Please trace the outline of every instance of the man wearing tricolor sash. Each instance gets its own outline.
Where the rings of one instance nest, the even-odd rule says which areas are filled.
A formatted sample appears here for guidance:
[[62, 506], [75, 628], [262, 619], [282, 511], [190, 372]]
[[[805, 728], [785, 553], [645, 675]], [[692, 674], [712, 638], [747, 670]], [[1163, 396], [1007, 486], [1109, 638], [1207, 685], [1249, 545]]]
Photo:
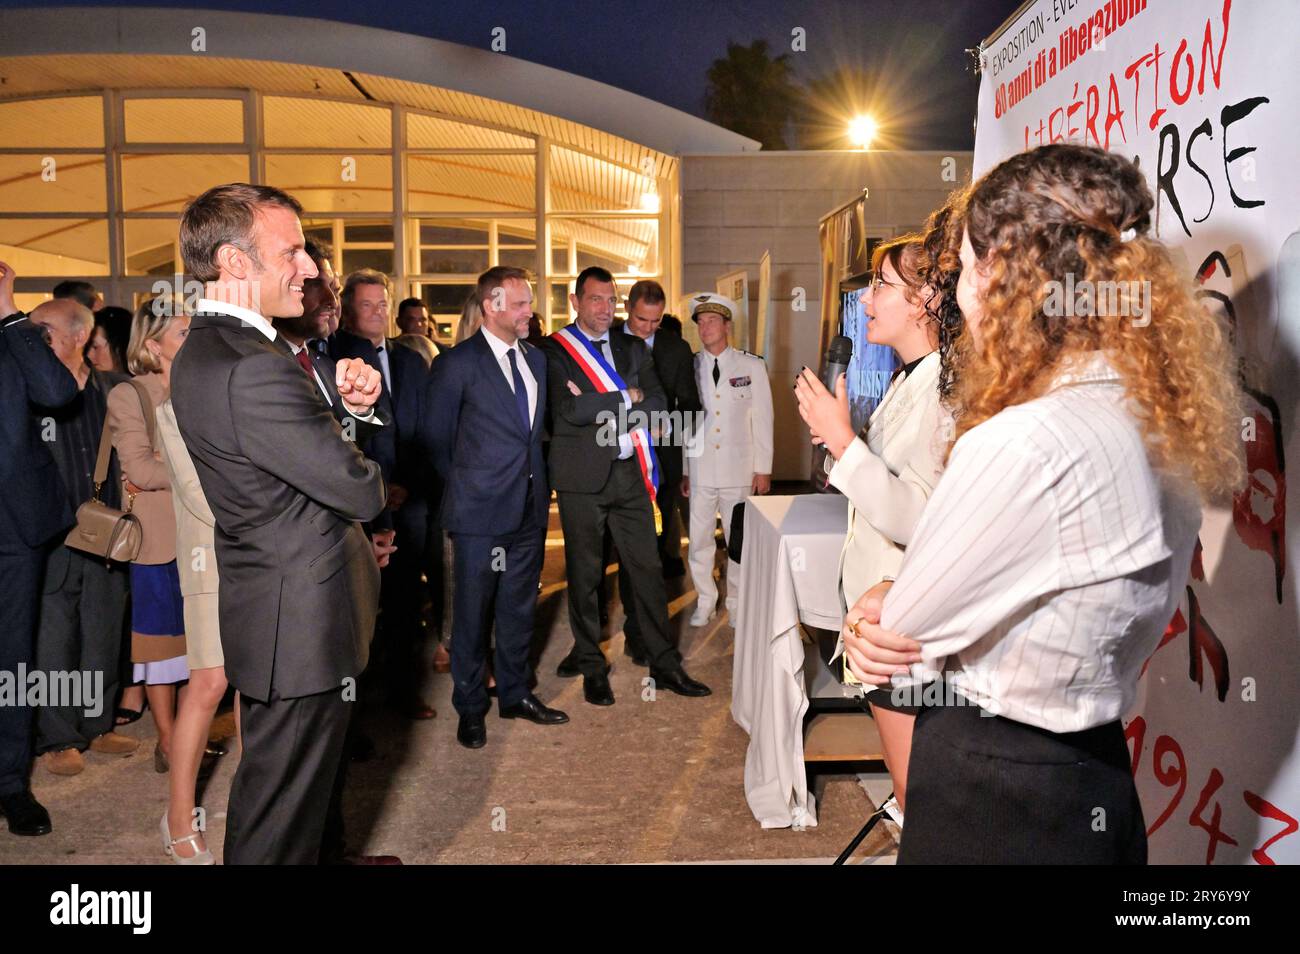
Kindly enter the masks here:
[[557, 493], [564, 537], [570, 621], [575, 643], [559, 674], [583, 675], [585, 699], [594, 705], [613, 705], [614, 698], [608, 679], [609, 668], [601, 650], [597, 587], [603, 575], [602, 542], [607, 526], [630, 573], [633, 588], [621, 598], [634, 604], [655, 686], [686, 696], [710, 695], [708, 687], [690, 678], [670, 640], [666, 590], [663, 582], [652, 506], [660, 474], [651, 439], [655, 418], [666, 410], [663, 390], [644, 342], [635, 336], [609, 333], [618, 299], [612, 274], [596, 266], [580, 273], [570, 299], [577, 320], [543, 341], [548, 361], [548, 387], [553, 426], [549, 461], [551, 481]]

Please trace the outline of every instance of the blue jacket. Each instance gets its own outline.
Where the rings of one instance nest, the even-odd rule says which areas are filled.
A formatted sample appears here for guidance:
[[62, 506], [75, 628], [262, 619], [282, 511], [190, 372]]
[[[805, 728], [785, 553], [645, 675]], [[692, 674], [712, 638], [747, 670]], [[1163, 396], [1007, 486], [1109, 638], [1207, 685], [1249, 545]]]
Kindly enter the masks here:
[[30, 413], [29, 404], [57, 409], [73, 400], [78, 394], [77, 382], [45, 343], [40, 329], [23, 316], [0, 321], [0, 538], [36, 548], [73, 524], [73, 515], [64, 494], [57, 492], [62, 483], [53, 457], [41, 438], [41, 425]]
[[540, 350], [520, 340], [519, 347], [537, 384], [537, 403], [531, 428], [526, 432], [511, 391], [487, 341], [480, 332], [442, 354], [433, 362], [421, 411], [421, 442], [426, 455], [444, 482], [439, 524], [448, 532], [495, 536], [513, 533], [521, 527], [527, 508], [531, 508], [537, 527], [546, 528], [550, 494], [542, 448], [547, 392], [547, 363]]

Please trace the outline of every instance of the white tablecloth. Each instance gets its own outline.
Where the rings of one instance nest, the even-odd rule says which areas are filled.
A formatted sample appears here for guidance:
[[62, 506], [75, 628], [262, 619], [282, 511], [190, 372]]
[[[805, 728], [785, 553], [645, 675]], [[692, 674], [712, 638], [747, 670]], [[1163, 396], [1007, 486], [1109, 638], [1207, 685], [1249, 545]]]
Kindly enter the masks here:
[[748, 805], [763, 828], [806, 827], [816, 826], [815, 801], [807, 790], [803, 756], [803, 718], [809, 704], [803, 674], [805, 654], [798, 623], [838, 630], [842, 616], [838, 585], [839, 556], [847, 529], [847, 509], [843, 496], [817, 495], [750, 497], [746, 503], [738, 614], [736, 619], [731, 716], [751, 736], [745, 763], [745, 788]]

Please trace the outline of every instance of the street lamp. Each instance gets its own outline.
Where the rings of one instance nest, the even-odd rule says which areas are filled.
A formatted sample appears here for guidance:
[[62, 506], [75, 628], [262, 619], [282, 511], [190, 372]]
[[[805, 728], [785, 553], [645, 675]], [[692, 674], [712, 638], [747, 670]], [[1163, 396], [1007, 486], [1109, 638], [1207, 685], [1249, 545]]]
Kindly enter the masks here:
[[857, 115], [848, 123], [848, 138], [855, 147], [865, 151], [869, 149], [877, 131], [877, 124], [872, 117], [865, 115]]

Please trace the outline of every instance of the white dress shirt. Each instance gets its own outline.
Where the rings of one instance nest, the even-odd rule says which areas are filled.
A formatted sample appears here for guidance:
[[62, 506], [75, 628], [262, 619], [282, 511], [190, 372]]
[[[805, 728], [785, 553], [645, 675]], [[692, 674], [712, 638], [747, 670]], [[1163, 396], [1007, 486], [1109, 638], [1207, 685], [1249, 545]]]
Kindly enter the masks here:
[[[599, 349], [611, 369], [616, 369], [616, 365], [609, 341], [610, 329], [602, 336], [593, 336], [584, 331], [582, 332], [594, 343], [599, 342]], [[619, 449], [618, 460], [624, 460], [632, 458], [634, 450], [631, 433], [621, 432], [618, 438]], [[618, 391], [622, 398], [625, 410], [630, 411], [633, 405], [628, 389]]]
[[[655, 335], [653, 334], [647, 338], [642, 339], [645, 343], [647, 350], [652, 353], [654, 344]], [[641, 337], [636, 335], [625, 322], [621, 327], [624, 332], [625, 333], [633, 337]]]
[[255, 328], [271, 341], [275, 340], [278, 333], [270, 321], [260, 314], [247, 308], [217, 300], [201, 298], [196, 302], [195, 313], [214, 313], [236, 318]]
[[1167, 626], [1186, 583], [1200, 520], [1199, 502], [1190, 483], [1152, 470], [1139, 425], [1128, 405], [1123, 381], [1102, 353], [1079, 358], [1042, 397], [1007, 408], [963, 435], [957, 442], [906, 551], [897, 581], [885, 599], [881, 625], [921, 642], [924, 670], [941, 671], [957, 691], [992, 713], [1058, 733], [1083, 730], [1116, 720], [1133, 704], [1140, 670]]
[[508, 355], [509, 351], [516, 350], [516, 363], [527, 394], [530, 424], [535, 420], [537, 401], [537, 383], [519, 346], [523, 342], [517, 341], [515, 345], [508, 345], [485, 327], [481, 327], [480, 332], [487, 341], [512, 393], [515, 389], [514, 380]]

